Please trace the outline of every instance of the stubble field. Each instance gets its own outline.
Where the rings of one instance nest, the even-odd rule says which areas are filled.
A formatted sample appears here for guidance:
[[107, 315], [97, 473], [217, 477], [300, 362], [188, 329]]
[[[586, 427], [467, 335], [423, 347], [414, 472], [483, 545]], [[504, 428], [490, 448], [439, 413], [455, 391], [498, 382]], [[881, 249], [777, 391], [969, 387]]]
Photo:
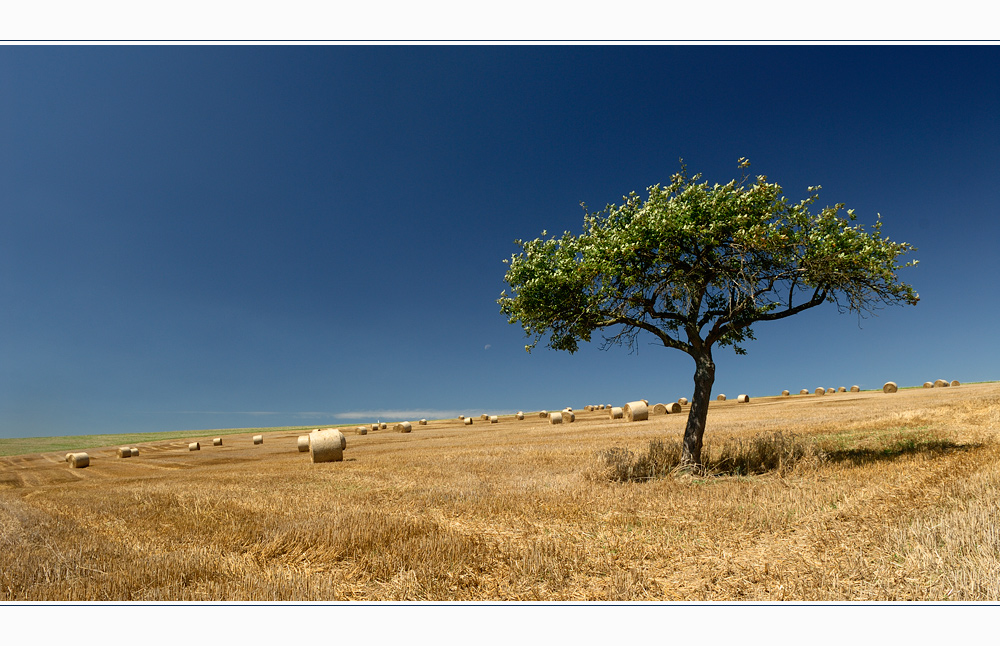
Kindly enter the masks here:
[[[577, 412], [577, 422], [557, 426], [529, 413], [523, 422], [503, 415], [497, 425], [476, 420], [470, 428], [457, 420], [433, 421], [406, 434], [385, 430], [362, 436], [343, 426], [349, 444], [343, 462], [314, 464], [295, 448], [299, 430], [264, 431], [264, 444], [253, 446], [250, 432], [225, 435], [222, 447], [212, 447], [213, 433], [139, 442], [140, 456], [119, 460], [113, 446], [90, 449], [91, 466], [72, 470], [64, 461], [65, 450], [0, 457], [0, 600], [996, 600], [1000, 597], [1000, 383], [943, 388], [765, 398], [711, 403], [706, 438], [710, 455], [729, 440], [764, 436], [779, 431], [816, 450], [790, 467], [758, 475], [675, 475], [638, 482], [612, 482], [597, 454], [617, 446], [642, 454], [653, 440], [679, 440], [687, 412], [631, 423], [609, 420], [605, 411]], [[188, 441], [201, 441], [201, 451], [188, 452]], [[576, 408], [592, 402], [564, 402]]]

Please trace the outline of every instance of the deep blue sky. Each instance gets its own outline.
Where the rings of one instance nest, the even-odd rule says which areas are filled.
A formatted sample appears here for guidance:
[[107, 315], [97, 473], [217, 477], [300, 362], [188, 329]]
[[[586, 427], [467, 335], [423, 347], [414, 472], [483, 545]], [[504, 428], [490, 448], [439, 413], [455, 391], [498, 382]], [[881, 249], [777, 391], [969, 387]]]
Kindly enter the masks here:
[[820, 205], [844, 202], [869, 223], [881, 212], [886, 236], [917, 245], [920, 265], [900, 274], [922, 294], [918, 307], [893, 308], [862, 322], [827, 305], [783, 321], [759, 325], [746, 358], [718, 348], [716, 393], [763, 395], [820, 386], [878, 387], [889, 378], [907, 386], [937, 379], [998, 380], [997, 191], [1000, 179], [1000, 48], [972, 46], [480, 46], [4, 46], [0, 52], [0, 437], [307, 424], [500, 412], [691, 396], [693, 363], [685, 354], [644, 343], [636, 354], [591, 345], [572, 355], [539, 348], [527, 355], [522, 329], [507, 324], [496, 303], [513, 240], [582, 227], [581, 201], [596, 209], [670, 177], [682, 156], [691, 170], [721, 183], [740, 175], [735, 161], [743, 155], [796, 201], [809, 185], [822, 184]]

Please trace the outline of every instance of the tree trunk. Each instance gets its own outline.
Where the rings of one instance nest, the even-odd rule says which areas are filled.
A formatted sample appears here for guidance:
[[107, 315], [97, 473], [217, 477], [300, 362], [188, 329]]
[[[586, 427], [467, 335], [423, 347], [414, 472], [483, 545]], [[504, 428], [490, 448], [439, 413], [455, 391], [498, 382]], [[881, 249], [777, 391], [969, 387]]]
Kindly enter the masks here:
[[715, 365], [709, 350], [695, 357], [696, 369], [694, 376], [695, 388], [683, 441], [682, 464], [697, 467], [701, 466], [701, 454], [708, 409], [711, 398], [711, 392], [715, 377]]

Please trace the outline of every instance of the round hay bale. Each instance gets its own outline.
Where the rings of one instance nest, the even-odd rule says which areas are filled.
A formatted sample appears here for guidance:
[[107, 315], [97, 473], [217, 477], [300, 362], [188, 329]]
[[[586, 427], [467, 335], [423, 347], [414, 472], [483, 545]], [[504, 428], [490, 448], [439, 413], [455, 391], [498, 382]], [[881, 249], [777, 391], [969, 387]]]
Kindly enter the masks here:
[[83, 468], [88, 467], [90, 463], [90, 459], [88, 453], [71, 453], [68, 461], [71, 468]]
[[827, 388], [826, 390], [826, 394], [832, 394], [836, 392], [837, 391], [833, 388]]
[[548, 416], [548, 412], [545, 410], [543, 410], [539, 412], [539, 418], [545, 418]]
[[563, 414], [560, 412], [551, 412], [548, 417], [550, 425], [559, 424], [563, 424]]
[[888, 394], [889, 393], [896, 393], [898, 388], [896, 383], [889, 381], [884, 384], [883, 388], [883, 392]]
[[64, 458], [67, 463], [69, 463], [71, 459], [71, 458], [74, 454], [72, 452], [70, 453], [65, 454]]
[[388, 429], [387, 428], [387, 424], [385, 423], [381, 423], [380, 428], [382, 430]]
[[850, 392], [855, 393], [860, 392], [860, 387], [857, 385], [852, 385], [851, 389], [850, 387]]
[[483, 421], [488, 421], [489, 417], [489, 415], [484, 413], [485, 414], [481, 414], [480, 419]]
[[563, 411], [562, 416], [563, 414], [563, 421], [569, 423], [575, 422], [575, 413], [572, 411]]
[[810, 391], [807, 389], [801, 389], [799, 393], [801, 395], [808, 395]]
[[687, 398], [683, 397], [682, 397], [678, 399], [678, 403], [683, 406], [683, 405], [687, 405], [689, 402]]
[[412, 426], [410, 422], [402, 422], [395, 425], [393, 430], [402, 433], [408, 433], [412, 431]]
[[417, 423], [420, 425], [427, 425], [427, 421], [426, 419], [422, 419]]
[[343, 452], [346, 447], [346, 437], [337, 429], [312, 430], [309, 437], [309, 450], [312, 463], [343, 461]]
[[599, 405], [599, 409], [604, 410], [607, 408], [606, 405]]
[[495, 424], [498, 423], [498, 416], [494, 415], [492, 417], [491, 415], [489, 420], [491, 424]]
[[932, 382], [928, 381], [926, 382], [924, 382], [922, 387], [925, 388], [931, 388], [935, 385]]
[[371, 424], [371, 431], [375, 431], [379, 430], [379, 424], [377, 423], [373, 423], [375, 424]]
[[680, 403], [676, 402], [673, 402], [667, 405], [667, 414], [676, 414], [681, 412], [682, 410]]
[[652, 412], [653, 415], [663, 415], [668, 413], [667, 406], [662, 403], [658, 403], [653, 407]]
[[117, 450], [117, 454], [118, 458], [127, 458], [131, 457], [131, 447], [119, 447]]
[[949, 387], [951, 383], [947, 381], [942, 379], [939, 379], [934, 381], [934, 387]]
[[608, 407], [607, 409], [609, 412], [609, 419], [619, 419], [623, 418], [623, 409], [620, 407]]
[[472, 425], [473, 423], [473, 419], [470, 417], [464, 419], [464, 425]]
[[463, 420], [463, 422], [465, 418], [464, 415], [459, 415], [458, 418], [459, 420]]
[[955, 387], [955, 386], [959, 386], [961, 385], [959, 381], [958, 380], [954, 380], [950, 382], [950, 386]]
[[790, 392], [787, 390], [783, 390], [781, 393], [782, 396], [790, 396]]
[[717, 401], [726, 401], [726, 396], [723, 394], [719, 394], [717, 397]]
[[525, 419], [524, 418], [524, 413], [521, 411], [519, 411], [516, 415], [516, 419], [521, 420]]
[[648, 420], [648, 409], [646, 400], [640, 400], [627, 403], [623, 408], [624, 419], [629, 422]]
[[310, 435], [303, 435], [297, 437], [297, 448], [298, 452], [308, 452], [310, 443]]
[[818, 395], [822, 395], [826, 394], [826, 389], [825, 389], [821, 387], [815, 390], [815, 394]]
[[744, 394], [739, 394], [737, 400], [738, 403], [749, 403], [750, 399], [748, 395]]
[[218, 437], [213, 439], [213, 446], [222, 446], [223, 442], [221, 437]]
[[261, 435], [257, 435], [253, 436], [253, 443], [254, 445], [258, 445], [263, 444], [263, 436]]
[[573, 411], [572, 407], [566, 407], [562, 410], [567, 411]]
[[134, 447], [132, 448], [131, 449], [131, 456], [136, 458], [139, 454], [139, 449]]
[[640, 400], [648, 407], [648, 403], [649, 404], [648, 400], [642, 399], [644, 400]]
[[838, 387], [837, 392], [842, 393], [847, 392], [847, 391], [846, 387]]
[[368, 431], [368, 428], [364, 426], [360, 426], [356, 428], [356, 434], [361, 435], [367, 435]]
[[198, 442], [192, 442], [194, 443], [190, 443], [188, 447], [189, 451], [199, 451], [200, 449], [200, 443]]

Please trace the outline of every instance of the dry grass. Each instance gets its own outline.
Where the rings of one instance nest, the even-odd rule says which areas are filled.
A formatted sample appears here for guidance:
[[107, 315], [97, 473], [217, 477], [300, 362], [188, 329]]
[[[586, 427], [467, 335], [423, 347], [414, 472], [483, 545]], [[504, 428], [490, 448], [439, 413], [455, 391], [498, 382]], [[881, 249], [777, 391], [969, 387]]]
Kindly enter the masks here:
[[[642, 456], [656, 440], [665, 448], [680, 440], [686, 415], [664, 415], [637, 424], [608, 419], [606, 411], [579, 412], [576, 424], [551, 427], [546, 420], [500, 416], [498, 426], [465, 426], [458, 420], [432, 421], [411, 435], [382, 431], [352, 437], [344, 462], [313, 464], [297, 448], [296, 430], [265, 432], [265, 444], [253, 447], [250, 432], [232, 435], [215, 451], [187, 452], [188, 441], [209, 441], [213, 435], [136, 442], [142, 453], [129, 461], [114, 458], [118, 440], [90, 450], [89, 468], [72, 470], [56, 451], [0, 458], [0, 600], [996, 600], [1000, 595], [1000, 443], [1000, 384], [953, 388], [840, 394], [836, 397], [760, 397], [748, 404], [713, 402], [709, 411], [708, 452], [723, 467], [706, 477], [680, 473], [633, 483], [595, 478], [596, 454], [613, 447]], [[777, 448], [793, 452], [777, 469], [765, 464]]]

